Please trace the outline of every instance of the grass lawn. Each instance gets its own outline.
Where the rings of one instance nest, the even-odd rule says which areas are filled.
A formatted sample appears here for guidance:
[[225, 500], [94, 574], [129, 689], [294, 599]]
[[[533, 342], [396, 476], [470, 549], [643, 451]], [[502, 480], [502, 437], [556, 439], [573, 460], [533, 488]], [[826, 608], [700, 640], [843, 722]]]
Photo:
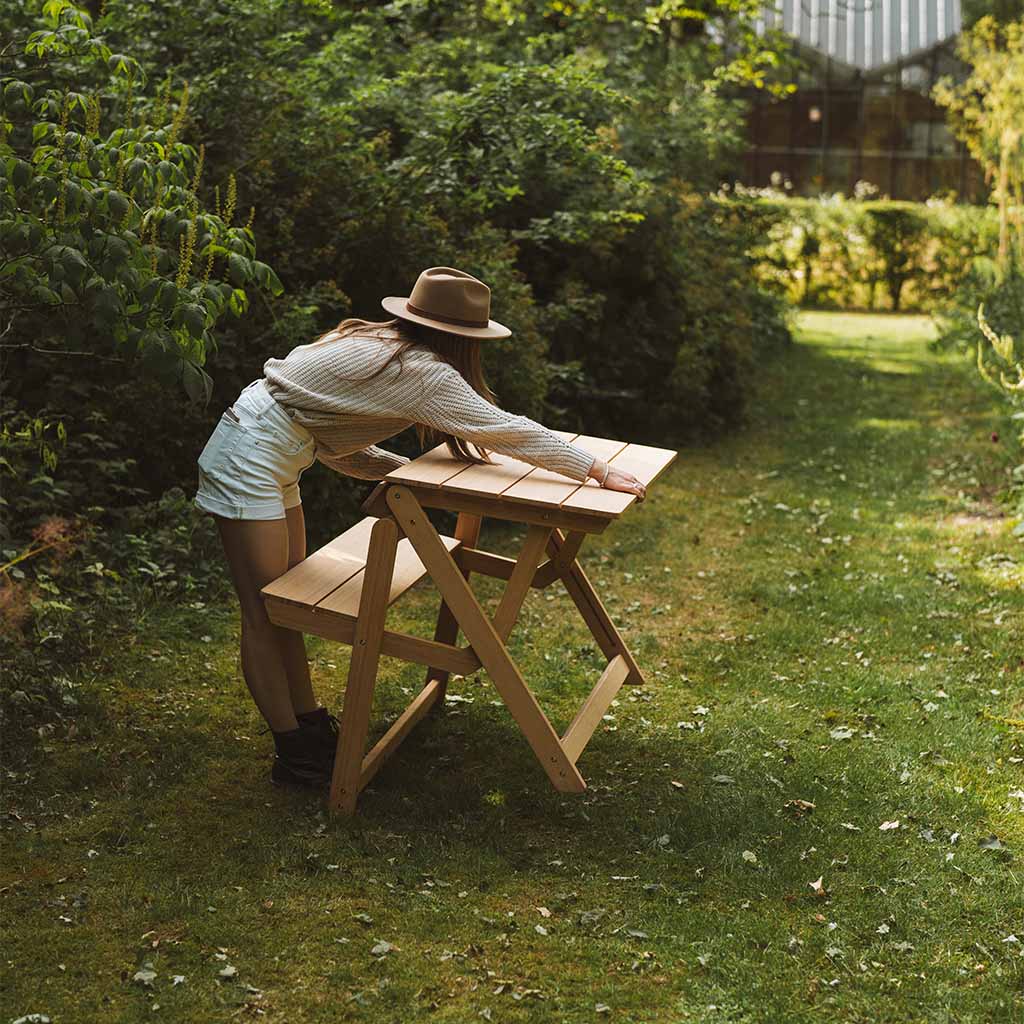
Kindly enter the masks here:
[[[648, 686], [624, 690], [579, 761], [590, 788], [580, 797], [555, 793], [484, 674], [454, 681], [446, 714], [426, 719], [364, 794], [355, 820], [328, 820], [319, 797], [276, 790], [267, 781], [272, 745], [236, 667], [237, 614], [232, 604], [159, 607], [78, 678], [79, 712], [73, 735], [48, 735], [6, 771], [2, 895], [5, 964], [0, 1023], [38, 1012], [57, 1024], [118, 1021], [437, 1022], [1019, 1022], [1024, 1018], [1024, 555], [994, 499], [1007, 464], [996, 401], [961, 359], [930, 354], [925, 318], [806, 314], [794, 349], [765, 369], [748, 427], [707, 449], [685, 450], [645, 504], [583, 548], [582, 561], [648, 673]], [[531, 597], [512, 645], [557, 729], [565, 726], [603, 664], [561, 585]], [[375, 726], [378, 734], [421, 682], [421, 670], [383, 660]], [[349, 649], [309, 642], [320, 699], [338, 711]], [[437, 602], [432, 586], [422, 583], [393, 608], [390, 624], [430, 636]], [[491, 546], [512, 553], [517, 535], [495, 530]], [[499, 584], [477, 580], [478, 594], [496, 600]]]

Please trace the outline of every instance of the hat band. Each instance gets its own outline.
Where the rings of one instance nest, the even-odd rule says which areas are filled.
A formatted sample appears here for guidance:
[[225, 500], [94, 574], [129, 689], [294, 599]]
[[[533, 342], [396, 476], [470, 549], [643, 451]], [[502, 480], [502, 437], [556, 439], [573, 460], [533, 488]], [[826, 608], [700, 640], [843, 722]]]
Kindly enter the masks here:
[[489, 324], [489, 320], [468, 320], [444, 315], [437, 313], [424, 310], [407, 301], [405, 305], [408, 311], [424, 317], [462, 326], [480, 328], [486, 328]]

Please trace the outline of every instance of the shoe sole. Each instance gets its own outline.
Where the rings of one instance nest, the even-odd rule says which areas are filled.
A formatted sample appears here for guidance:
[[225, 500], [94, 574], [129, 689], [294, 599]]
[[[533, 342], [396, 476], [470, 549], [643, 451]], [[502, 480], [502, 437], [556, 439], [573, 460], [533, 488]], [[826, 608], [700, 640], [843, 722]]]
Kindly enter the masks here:
[[275, 776], [273, 769], [269, 775], [270, 782], [275, 785], [296, 788], [311, 790], [318, 790], [328, 788], [331, 782], [331, 777], [326, 777], [319, 779], [303, 779], [299, 777]]

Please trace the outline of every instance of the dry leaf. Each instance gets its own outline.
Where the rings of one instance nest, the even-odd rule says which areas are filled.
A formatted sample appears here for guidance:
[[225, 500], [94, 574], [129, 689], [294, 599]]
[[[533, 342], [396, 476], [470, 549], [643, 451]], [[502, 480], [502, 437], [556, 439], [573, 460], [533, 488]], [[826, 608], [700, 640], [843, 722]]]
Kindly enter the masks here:
[[812, 802], [801, 799], [792, 799], [785, 802], [784, 807], [793, 809], [799, 814], [806, 812], [810, 812], [814, 810], [816, 805]]
[[978, 841], [978, 848], [990, 850], [1003, 850], [1008, 848], [996, 835], [991, 835]]

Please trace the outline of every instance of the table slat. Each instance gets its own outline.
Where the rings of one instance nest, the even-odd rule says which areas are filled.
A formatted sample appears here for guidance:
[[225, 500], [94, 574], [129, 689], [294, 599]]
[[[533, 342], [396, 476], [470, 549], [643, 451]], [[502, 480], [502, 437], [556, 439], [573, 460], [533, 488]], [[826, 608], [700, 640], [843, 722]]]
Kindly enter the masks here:
[[[628, 444], [617, 454], [609, 460], [612, 466], [631, 472], [647, 486], [676, 458], [676, 451], [637, 444]], [[619, 515], [637, 500], [635, 495], [598, 487], [595, 481], [588, 481], [588, 485], [580, 487], [562, 503], [562, 508], [593, 512], [606, 515]]]
[[495, 465], [472, 465], [451, 479], [445, 482], [444, 489], [482, 496], [496, 496], [535, 469], [532, 465], [499, 453], [490, 452]]
[[469, 465], [453, 458], [448, 450], [447, 445], [442, 443], [413, 460], [408, 464], [395, 469], [385, 476], [389, 481], [407, 483], [423, 486], [439, 486], [463, 471]]
[[[503, 492], [503, 496], [513, 500], [519, 500], [551, 505], [561, 505], [582, 486], [580, 482], [561, 474], [535, 467], [528, 475]], [[617, 453], [627, 446], [625, 442], [583, 435], [577, 435], [571, 443], [602, 459], [610, 461]], [[587, 483], [597, 487], [597, 482], [589, 479]]]

